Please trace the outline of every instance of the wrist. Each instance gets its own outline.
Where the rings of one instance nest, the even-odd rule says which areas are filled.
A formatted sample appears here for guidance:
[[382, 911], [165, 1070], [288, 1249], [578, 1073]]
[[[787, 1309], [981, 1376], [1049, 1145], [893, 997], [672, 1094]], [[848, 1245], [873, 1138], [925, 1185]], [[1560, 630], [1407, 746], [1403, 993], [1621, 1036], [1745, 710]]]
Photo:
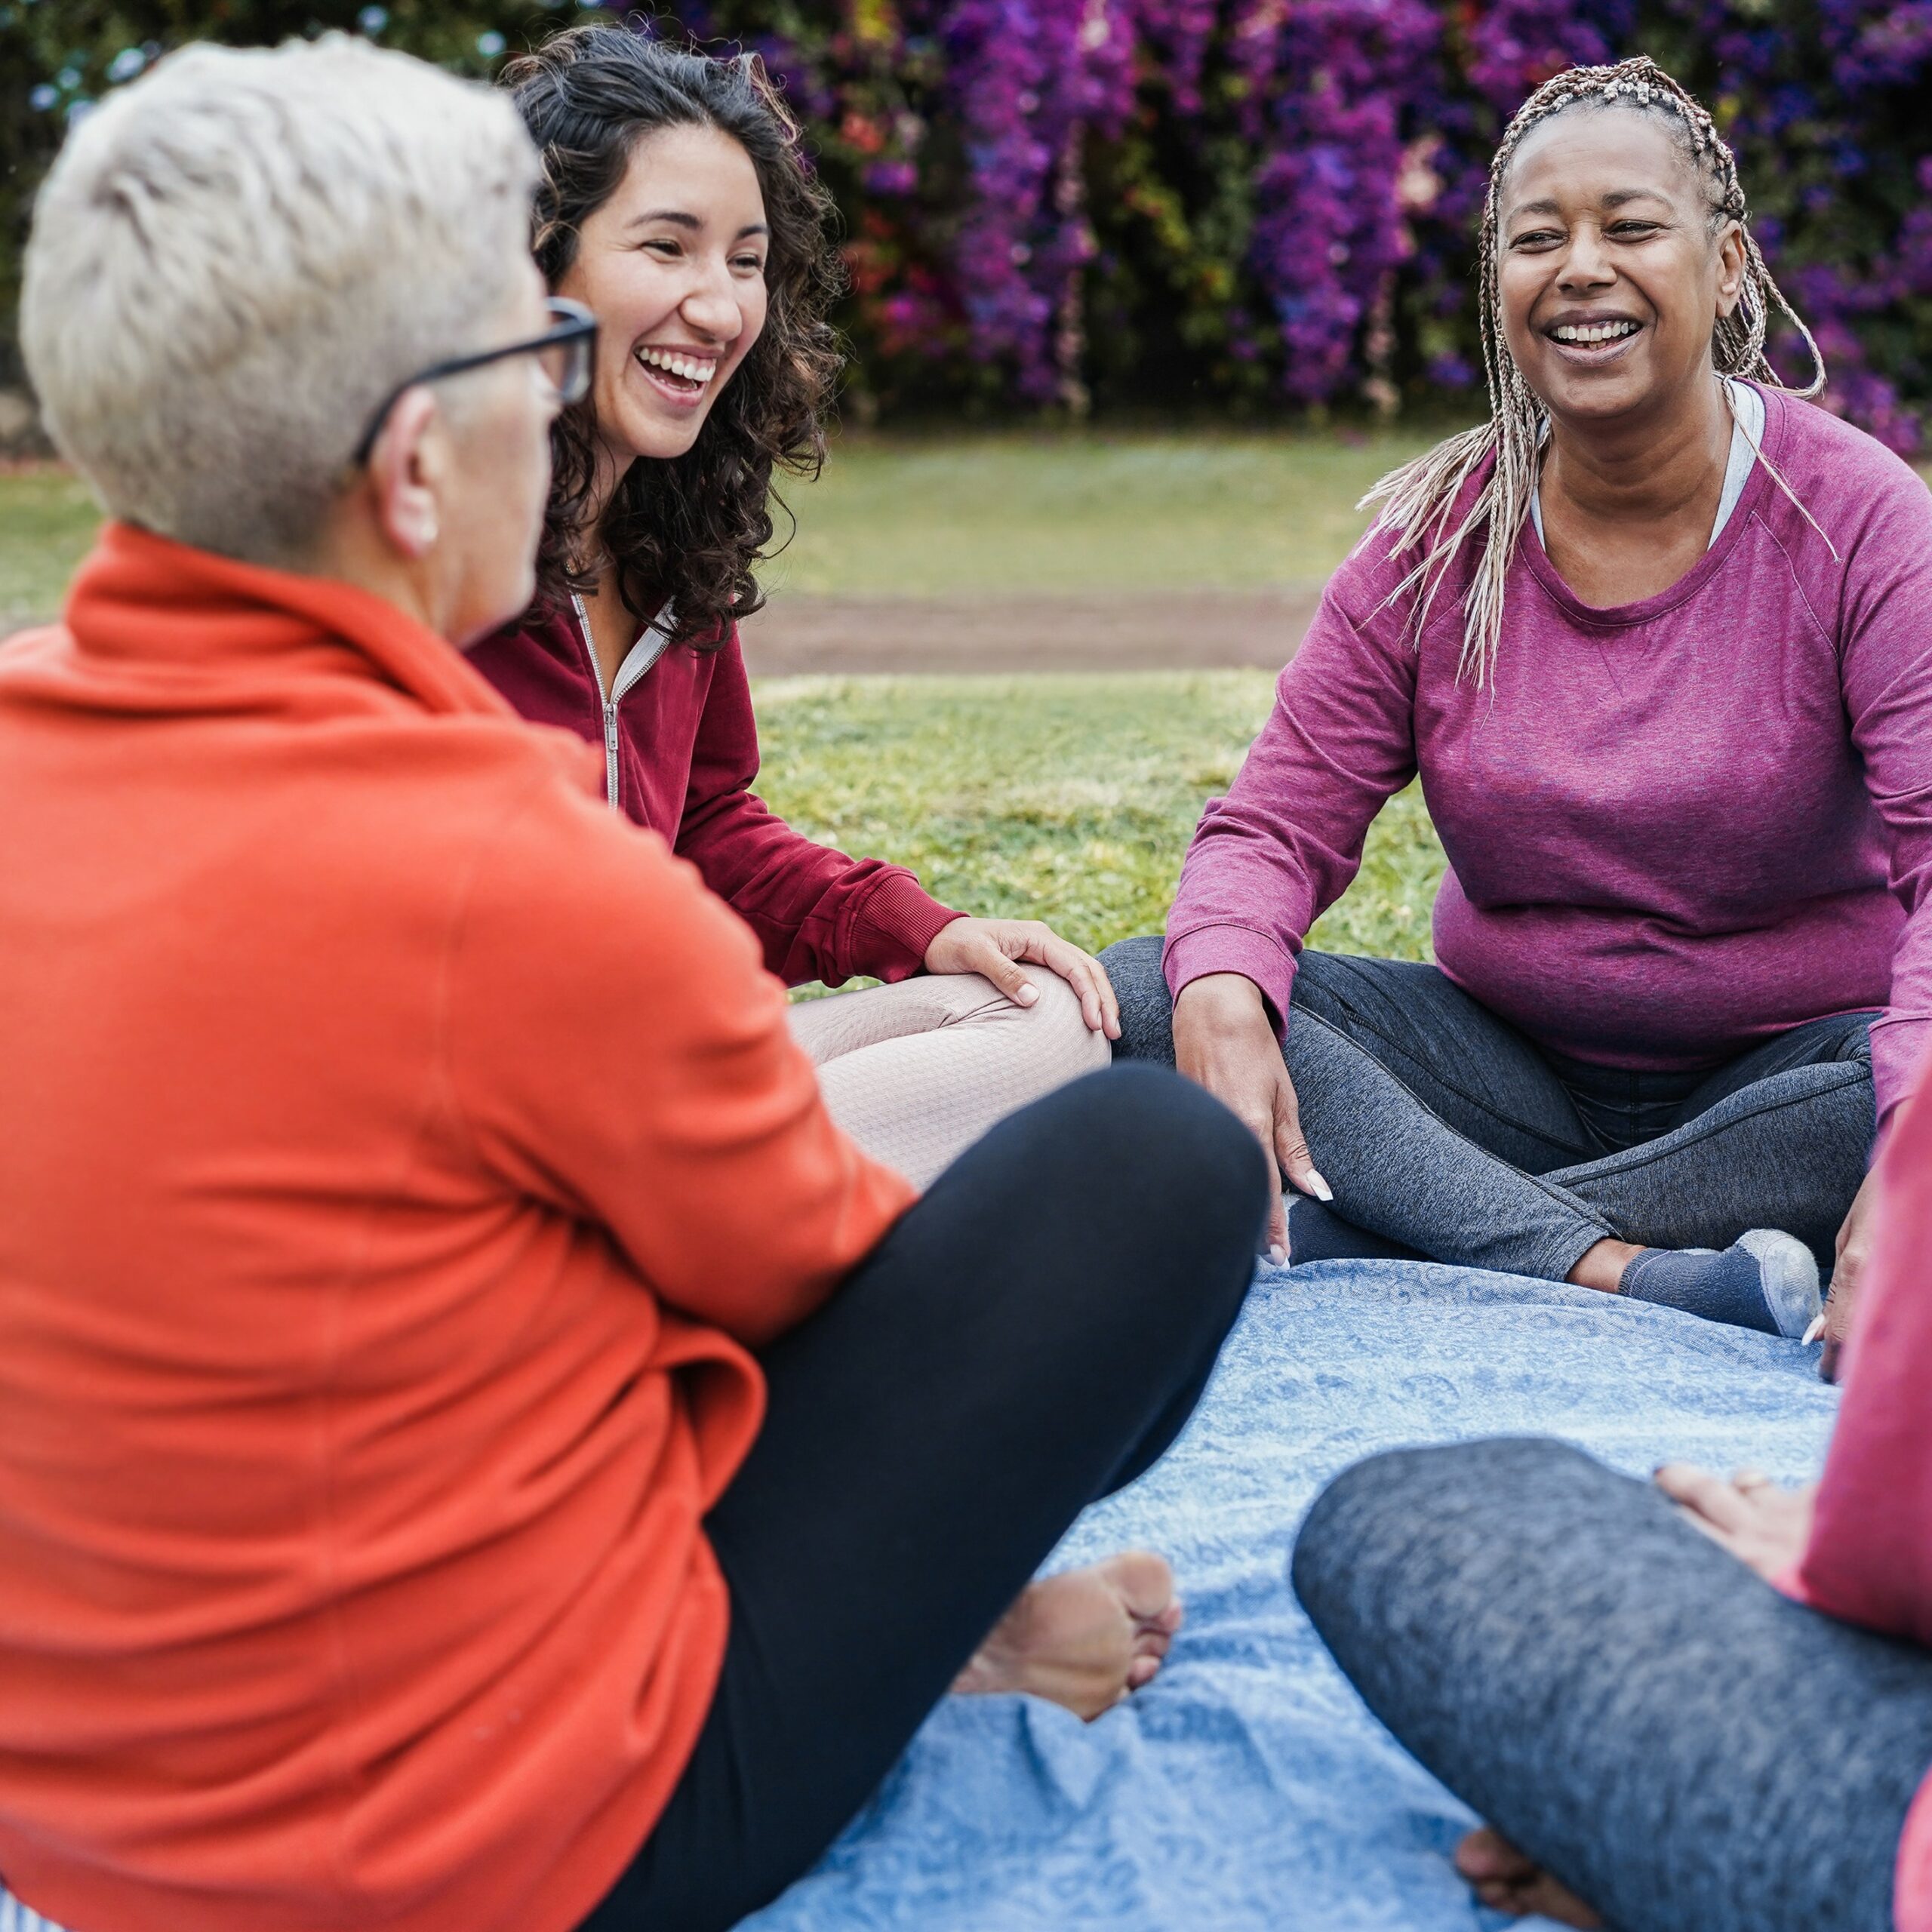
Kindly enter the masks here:
[[1266, 998], [1258, 985], [1244, 975], [1230, 971], [1202, 975], [1186, 983], [1176, 998], [1174, 1010], [1177, 1020], [1183, 1011], [1225, 1018], [1260, 1016], [1265, 1022], [1267, 1010]]

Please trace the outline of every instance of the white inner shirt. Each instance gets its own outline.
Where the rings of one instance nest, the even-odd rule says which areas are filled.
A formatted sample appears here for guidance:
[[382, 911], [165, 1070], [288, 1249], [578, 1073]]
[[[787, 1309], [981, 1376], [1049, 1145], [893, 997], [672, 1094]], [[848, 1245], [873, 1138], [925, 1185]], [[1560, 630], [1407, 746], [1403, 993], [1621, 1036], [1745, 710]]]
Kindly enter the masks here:
[[[1727, 377], [1724, 378], [1734, 417], [1734, 429], [1720, 500], [1707, 549], [1715, 543], [1730, 517], [1749, 479], [1755, 460], [1755, 445], [1761, 442], [1765, 423], [1765, 405], [1761, 395], [1751, 385]], [[1531, 505], [1531, 514], [1540, 540], [1545, 539], [1540, 485]]]

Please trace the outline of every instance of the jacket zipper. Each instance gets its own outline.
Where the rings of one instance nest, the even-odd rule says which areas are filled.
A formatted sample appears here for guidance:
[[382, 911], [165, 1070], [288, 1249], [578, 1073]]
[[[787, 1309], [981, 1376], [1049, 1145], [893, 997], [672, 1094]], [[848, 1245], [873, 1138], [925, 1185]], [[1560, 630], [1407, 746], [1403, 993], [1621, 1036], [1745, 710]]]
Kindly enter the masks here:
[[621, 810], [621, 783], [618, 707], [623, 697], [655, 663], [669, 644], [669, 635], [663, 626], [671, 614], [668, 605], [621, 663], [615, 688], [607, 691], [586, 612], [579, 595], [573, 591], [571, 601], [598, 697], [601, 715], [607, 805], [614, 811]]

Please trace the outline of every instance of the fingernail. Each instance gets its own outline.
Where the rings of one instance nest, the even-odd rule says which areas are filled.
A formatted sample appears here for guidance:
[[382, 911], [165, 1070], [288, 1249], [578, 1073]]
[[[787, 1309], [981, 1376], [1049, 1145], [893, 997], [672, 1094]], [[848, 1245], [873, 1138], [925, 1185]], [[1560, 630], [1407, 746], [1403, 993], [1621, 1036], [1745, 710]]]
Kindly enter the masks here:
[[1017, 1002], [1023, 1006], [1029, 1006], [1036, 1002], [1038, 995], [1037, 988], [1030, 983], [1022, 983], [1014, 996]]
[[1801, 1346], [1809, 1346], [1820, 1338], [1825, 1331], [1826, 1317], [1821, 1312], [1808, 1325], [1801, 1338]]
[[1271, 1264], [1278, 1267], [1284, 1265], [1287, 1257], [1285, 1249], [1278, 1243], [1271, 1244], [1267, 1251], [1267, 1257]]
[[1319, 1173], [1311, 1170], [1309, 1176], [1309, 1191], [1317, 1199], [1324, 1203], [1332, 1202], [1333, 1195], [1328, 1184]]

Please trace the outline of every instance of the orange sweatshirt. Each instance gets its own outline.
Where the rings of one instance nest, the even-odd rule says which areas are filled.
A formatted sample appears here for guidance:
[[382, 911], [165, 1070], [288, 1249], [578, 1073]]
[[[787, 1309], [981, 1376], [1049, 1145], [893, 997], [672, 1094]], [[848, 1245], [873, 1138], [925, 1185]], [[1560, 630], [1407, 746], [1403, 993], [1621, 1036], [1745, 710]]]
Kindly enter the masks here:
[[749, 932], [665, 848], [598, 803], [594, 754], [518, 720], [451, 648], [380, 601], [343, 585], [252, 568], [114, 526], [76, 577], [64, 623], [0, 651], [0, 1866], [23, 1900], [69, 1925], [120, 1932], [568, 1932], [638, 1850], [685, 1764], [712, 1694], [727, 1630], [727, 1593], [700, 1526], [760, 1426], [763, 1384], [748, 1350], [809, 1315], [906, 1205], [912, 1190], [833, 1128]]

